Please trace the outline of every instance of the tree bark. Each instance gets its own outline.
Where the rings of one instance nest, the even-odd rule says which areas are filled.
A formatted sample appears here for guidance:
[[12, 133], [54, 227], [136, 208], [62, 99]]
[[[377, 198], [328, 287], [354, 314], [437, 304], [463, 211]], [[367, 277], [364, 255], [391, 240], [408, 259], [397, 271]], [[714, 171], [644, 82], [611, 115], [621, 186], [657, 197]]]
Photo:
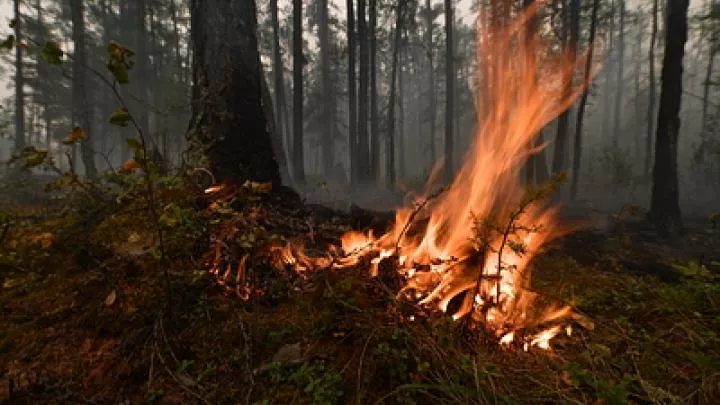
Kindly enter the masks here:
[[399, 0], [397, 5], [392, 58], [390, 94], [388, 112], [388, 138], [387, 153], [386, 157], [387, 161], [387, 170], [386, 174], [388, 187], [392, 187], [395, 183], [396, 179], [395, 158], [395, 117], [396, 85], [398, 66], [398, 55], [401, 42], [402, 23], [405, 4], [405, 0]]
[[[15, 46], [15, 114], [14, 118], [15, 132], [15, 142], [14, 147], [17, 152], [26, 147], [25, 132], [24, 78], [23, 67], [23, 50], [21, 46]], [[15, 39], [18, 43], [22, 41], [22, 36], [21, 17], [19, 9], [19, 4], [20, 0], [14, 0], [14, 18], [16, 23], [14, 31]]]
[[304, 64], [302, 30], [302, 10], [303, 6], [301, 0], [293, 0], [293, 149], [293, 177], [295, 182], [299, 184], [304, 184], [305, 180], [304, 165], [303, 104], [304, 100], [303, 91], [303, 70]]
[[334, 110], [335, 106], [333, 94], [334, 94], [331, 75], [330, 44], [329, 33], [328, 0], [320, 0], [319, 5], [319, 14], [318, 33], [320, 45], [321, 61], [322, 101], [323, 126], [322, 145], [322, 149], [323, 173], [327, 176], [332, 172], [334, 165]]
[[624, 86], [624, 65], [625, 43], [625, 38], [624, 34], [625, 28], [625, 0], [618, 0], [619, 14], [618, 59], [616, 82], [616, 86], [613, 119], [613, 154], [619, 153], [619, 142], [621, 129], [623, 104]]
[[445, 0], [445, 18], [446, 40], [446, 92], [445, 127], [444, 176], [447, 183], [451, 182], [454, 174], [453, 163], [454, 118], [453, 118], [455, 98], [455, 76], [453, 31], [454, 21], [452, 0]]
[[687, 17], [689, 0], [668, 0], [668, 7], [665, 43], [665, 52], [662, 73], [662, 81], [656, 138], [655, 155], [655, 161], [653, 171], [653, 182], [649, 217], [661, 234], [667, 234], [683, 230], [679, 204], [678, 175], [677, 158], [678, 136], [680, 125], [679, 115], [682, 97], [683, 60], [688, 28]]
[[[566, 147], [568, 142], [569, 120], [572, 107], [570, 107], [559, 116], [553, 157], [552, 172], [556, 173], [562, 172], [565, 168], [566, 160]], [[580, 7], [579, 0], [569, 0], [570, 4], [570, 11], [569, 19], [563, 19], [568, 23], [565, 29], [564, 38], [567, 47], [568, 57], [570, 64], [574, 62], [577, 56], [577, 51], [579, 32], [579, 17]], [[566, 97], [570, 97], [572, 92], [574, 71], [568, 69], [567, 73], [564, 79], [566, 80], [564, 91]]]
[[656, 38], [658, 31], [658, 4], [659, 0], [653, 0], [652, 17], [652, 26], [651, 35], [648, 53], [649, 68], [648, 101], [646, 133], [644, 171], [644, 178], [649, 180], [651, 164], [653, 159], [652, 151], [654, 130], [655, 108], [656, 89], [655, 70], [655, 48]]
[[377, 55], [377, 0], [369, 0], [369, 47], [370, 91], [370, 131], [371, 143], [370, 147], [371, 153], [371, 167], [372, 179], [377, 183], [379, 179], [380, 171], [380, 137], [378, 125], [378, 112]]
[[360, 164], [358, 157], [357, 118], [357, 94], [356, 71], [356, 51], [357, 53], [355, 26], [354, 5], [353, 0], [347, 0], [346, 6], [347, 10], [347, 28], [348, 50], [348, 96], [349, 112], [348, 123], [350, 166], [350, 176], [351, 184], [357, 184], [359, 180], [359, 176], [360, 172], [359, 168]]
[[[91, 110], [88, 103], [88, 97], [86, 89], [86, 58], [84, 5], [82, 0], [72, 0], [70, 4], [72, 17], [72, 34], [74, 46], [73, 65], [72, 101], [73, 119], [74, 124], [86, 131], [90, 131], [91, 127]], [[86, 176], [93, 179], [97, 174], [97, 169], [94, 161], [93, 138], [94, 134], [89, 134], [86, 139], [81, 140], [80, 146], [81, 150], [81, 154]]]
[[277, 161], [273, 153], [271, 139], [267, 127], [267, 119], [263, 110], [260, 60], [256, 32], [256, 10], [254, 1], [191, 0], [191, 32], [193, 48], [193, 93], [192, 116], [188, 137], [191, 163], [208, 166], [218, 181], [228, 181], [239, 185], [246, 180], [272, 183], [276, 187], [281, 183]]
[[435, 90], [434, 67], [433, 25], [433, 14], [431, 0], [426, 0], [425, 7], [426, 24], [425, 37], [425, 44], [428, 62], [427, 70], [428, 74], [428, 81], [427, 86], [429, 109], [428, 107], [429, 121], [429, 126], [428, 137], [430, 142], [429, 146], [430, 152], [430, 168], [434, 165], [436, 158], [435, 133], [436, 121], [436, 101]]
[[369, 113], [368, 109], [369, 105], [369, 57], [368, 30], [366, 18], [366, 0], [358, 0], [358, 11], [357, 15], [358, 23], [359, 53], [359, 89], [358, 100], [359, 104], [358, 133], [358, 145], [360, 161], [360, 174], [359, 179], [363, 184], [367, 184], [371, 177], [369, 155], [369, 140], [368, 125]]
[[[582, 152], [582, 130], [584, 114], [590, 89], [588, 86], [583, 92], [578, 108], [576, 120], [576, 125], [573, 158], [571, 185], [571, 199], [577, 198], [580, 175], [581, 160]], [[590, 79], [591, 70], [593, 59], [594, 44], [596, 32], [599, 6], [599, 0], [593, 0], [591, 19], [591, 23], [588, 42], [589, 47], [584, 75], [584, 80], [587, 86]]]

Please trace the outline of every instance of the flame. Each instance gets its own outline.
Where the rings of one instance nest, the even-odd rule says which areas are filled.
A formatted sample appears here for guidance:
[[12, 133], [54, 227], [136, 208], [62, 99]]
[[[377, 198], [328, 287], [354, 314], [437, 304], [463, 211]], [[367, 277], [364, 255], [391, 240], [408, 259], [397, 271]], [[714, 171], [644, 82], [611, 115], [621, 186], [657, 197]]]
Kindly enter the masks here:
[[[310, 258], [295, 244], [274, 247], [280, 254], [281, 262], [301, 270], [340, 268], [365, 264], [371, 276], [377, 276], [379, 264], [386, 258], [397, 256], [396, 269], [405, 281], [398, 295], [449, 312], [453, 301], [453, 319], [467, 318], [485, 326], [505, 346], [517, 341], [525, 348], [549, 349], [551, 340], [562, 331], [571, 334], [569, 325], [563, 328], [558, 323], [574, 315], [569, 306], [542, 304], [530, 287], [529, 262], [541, 246], [564, 231], [558, 225], [555, 208], [544, 205], [539, 201], [527, 201], [523, 186], [519, 182], [522, 167], [530, 155], [540, 149], [531, 147], [540, 130], [569, 107], [587, 83], [567, 91], [568, 84], [577, 65], [584, 62], [584, 57], [571, 61], [538, 40], [530, 30], [529, 22], [537, 7], [532, 5], [512, 23], [491, 33], [479, 29], [478, 61], [484, 85], [477, 93], [485, 105], [477, 111], [479, 124], [472, 144], [454, 180], [430, 201], [429, 193], [441, 166], [436, 164], [427, 187], [424, 199], [418, 199], [409, 207], [397, 210], [394, 224], [380, 237], [352, 230], [341, 237], [341, 249], [331, 249], [332, 257]], [[484, 233], [484, 245], [480, 248], [477, 242], [479, 230], [477, 219], [494, 218], [506, 231]], [[540, 67], [543, 72], [542, 82], [536, 79]]]

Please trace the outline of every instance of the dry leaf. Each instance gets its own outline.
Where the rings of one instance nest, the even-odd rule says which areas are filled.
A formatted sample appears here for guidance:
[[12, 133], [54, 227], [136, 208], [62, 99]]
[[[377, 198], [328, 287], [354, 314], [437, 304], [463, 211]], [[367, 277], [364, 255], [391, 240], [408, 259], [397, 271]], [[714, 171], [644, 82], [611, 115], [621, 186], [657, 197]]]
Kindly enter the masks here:
[[74, 128], [74, 130], [70, 132], [67, 136], [62, 142], [67, 145], [70, 145], [75, 143], [79, 140], [88, 138], [86, 132], [79, 126]]
[[117, 296], [116, 290], [114, 288], [106, 298], [104, 302], [106, 306], [111, 306], [115, 303]]
[[120, 169], [119, 169], [121, 173], [129, 173], [141, 167], [139, 163], [132, 159], [130, 159], [121, 165]]

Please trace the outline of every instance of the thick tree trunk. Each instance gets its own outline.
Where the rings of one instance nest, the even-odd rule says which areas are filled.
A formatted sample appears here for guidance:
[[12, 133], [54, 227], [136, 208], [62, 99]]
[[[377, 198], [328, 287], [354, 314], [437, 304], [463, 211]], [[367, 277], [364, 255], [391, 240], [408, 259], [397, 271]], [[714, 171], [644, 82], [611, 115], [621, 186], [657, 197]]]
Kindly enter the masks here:
[[[23, 48], [20, 46], [15, 46], [15, 114], [14, 118], [15, 134], [14, 147], [17, 152], [26, 147], [25, 132], [24, 78], [23, 67]], [[22, 36], [21, 17], [19, 9], [19, 4], [20, 0], [14, 0], [14, 19], [17, 21], [14, 29], [15, 39], [18, 43], [22, 41]]]
[[451, 182], [454, 174], [453, 163], [454, 118], [453, 120], [455, 97], [455, 75], [453, 31], [454, 21], [452, 0], [445, 0], [445, 18], [446, 40], [446, 67], [445, 71], [446, 81], [446, 89], [445, 128], [445, 140], [444, 144], [445, 148], [444, 159], [444, 176], [447, 183]]
[[[588, 86], [583, 93], [578, 108], [576, 120], [576, 125], [573, 158], [571, 185], [571, 198], [574, 199], [577, 197], [579, 184], [582, 150], [582, 130], [584, 114], [590, 89]], [[584, 80], [586, 84], [590, 79], [591, 70], [593, 59], [594, 44], [596, 32], [599, 4], [600, 0], [593, 0], [590, 30], [588, 42], [590, 47], [588, 52], [584, 75]]]
[[649, 217], [660, 232], [665, 234], [682, 230], [682, 224], [679, 203], [678, 169], [677, 165], [678, 135], [680, 127], [680, 120], [679, 115], [682, 97], [683, 60], [688, 28], [687, 17], [689, 0], [668, 0], [668, 8], [665, 43], [665, 52], [662, 73], [662, 81], [656, 138], [655, 155], [655, 161], [653, 171], [653, 182]]
[[[84, 5], [82, 0], [72, 0], [70, 4], [72, 17], [72, 34], [74, 45], [73, 68], [72, 99], [73, 121], [74, 125], [81, 127], [84, 131], [90, 131], [91, 127], [91, 117], [92, 113], [88, 101], [88, 97], [86, 89], [86, 59]], [[93, 138], [94, 134], [89, 134], [86, 139], [83, 139], [80, 144], [82, 159], [85, 169], [85, 175], [91, 178], [97, 176], [97, 169], [94, 161]]]
[[305, 180], [304, 166], [303, 105], [304, 100], [303, 91], [303, 74], [304, 62], [302, 32], [302, 10], [303, 6], [301, 0], [293, 0], [293, 149], [293, 178], [296, 183], [300, 184], [304, 184]]
[[646, 129], [645, 155], [644, 168], [644, 178], [649, 180], [651, 164], [653, 159], [652, 149], [654, 132], [655, 108], [656, 89], [655, 70], [655, 50], [656, 38], [658, 31], [658, 4], [659, 0], [653, 0], [652, 17], [652, 26], [648, 54], [649, 67], [648, 102]]
[[194, 164], [208, 165], [218, 181], [227, 181], [238, 183], [248, 180], [270, 182], [275, 186], [281, 183], [278, 166], [274, 156], [266, 118], [263, 110], [260, 59], [256, 34], [256, 13], [254, 1], [193, 0], [191, 4], [192, 28], [194, 101], [189, 133], [190, 156]]
[[356, 72], [356, 54], [357, 48], [356, 44], [355, 21], [353, 0], [347, 0], [346, 6], [347, 10], [347, 27], [348, 49], [348, 98], [349, 100], [348, 135], [350, 162], [350, 174], [351, 184], [357, 184], [359, 179], [360, 167], [358, 156], [357, 121], [357, 95]]

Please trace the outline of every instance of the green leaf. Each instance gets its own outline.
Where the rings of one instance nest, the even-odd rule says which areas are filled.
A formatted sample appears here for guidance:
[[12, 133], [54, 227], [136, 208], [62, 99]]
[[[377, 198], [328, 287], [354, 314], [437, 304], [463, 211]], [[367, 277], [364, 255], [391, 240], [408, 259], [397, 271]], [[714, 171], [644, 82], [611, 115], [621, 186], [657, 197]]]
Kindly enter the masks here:
[[130, 149], [134, 151], [137, 150], [141, 149], [141, 144], [138, 139], [134, 138], [127, 138], [126, 141], [126, 143]]
[[112, 113], [109, 119], [109, 123], [120, 126], [124, 127], [128, 125], [131, 120], [131, 116], [126, 108], [120, 108]]
[[15, 28], [18, 26], [19, 22], [17, 18], [12, 18], [9, 24], [9, 27], [14, 29]]
[[20, 160], [24, 161], [24, 168], [30, 168], [35, 167], [45, 162], [48, 154], [48, 150], [39, 150], [32, 146], [28, 146], [18, 153], [14, 154], [8, 163], [12, 163], [16, 161]]
[[47, 41], [40, 54], [41, 58], [46, 62], [55, 65], [59, 65], [63, 63], [62, 58], [64, 53], [57, 42], [53, 41]]
[[107, 67], [116, 79], [120, 84], [125, 84], [129, 83], [129, 78], [128, 71], [124, 64], [120, 63], [108, 63]]
[[0, 48], [6, 50], [11, 50], [13, 47], [15, 43], [15, 37], [12, 35], [8, 35], [7, 39], [1, 43], [0, 44]]

